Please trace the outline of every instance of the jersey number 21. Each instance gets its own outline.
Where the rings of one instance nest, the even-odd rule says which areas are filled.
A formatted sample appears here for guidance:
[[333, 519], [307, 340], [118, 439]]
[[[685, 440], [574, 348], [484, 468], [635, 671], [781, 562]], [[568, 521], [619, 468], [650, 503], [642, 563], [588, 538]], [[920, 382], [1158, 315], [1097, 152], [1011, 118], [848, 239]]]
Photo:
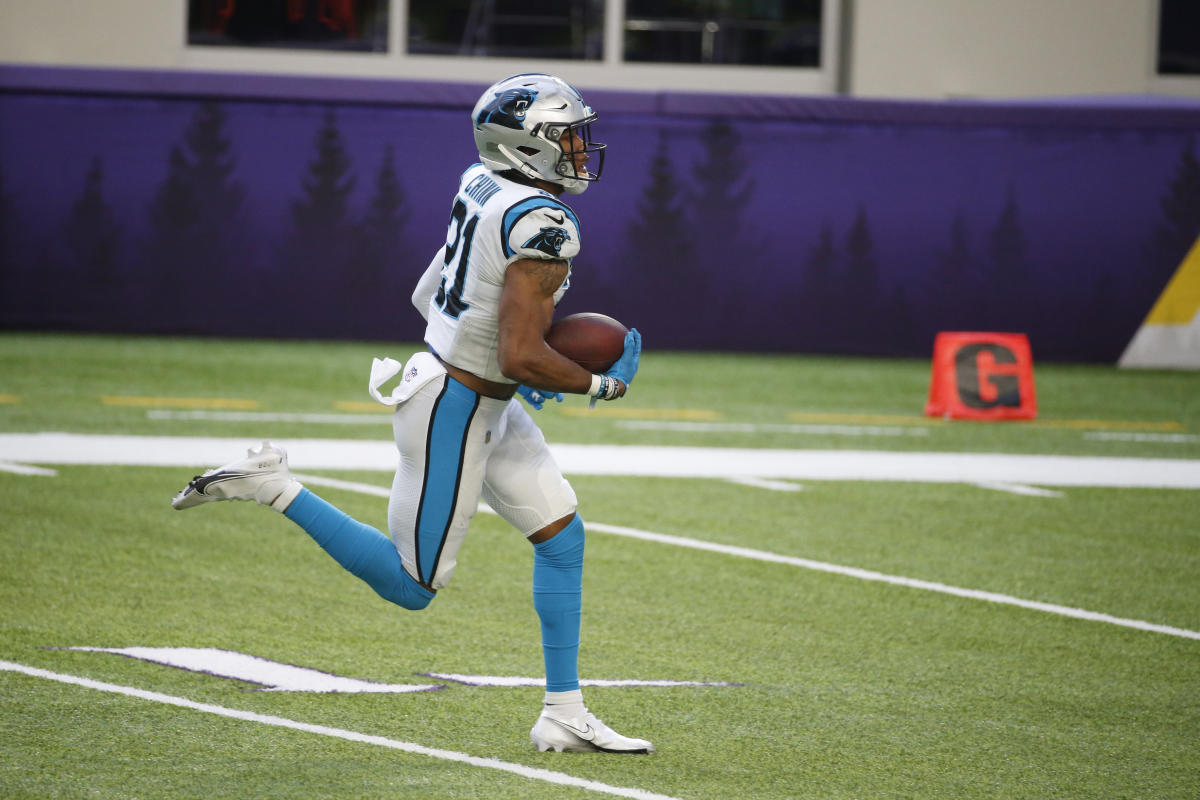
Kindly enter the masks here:
[[[470, 306], [462, 299], [472, 241], [479, 219], [478, 215], [472, 216], [470, 220], [466, 221], [467, 207], [461, 199], [457, 199], [452, 209], [451, 224], [454, 229], [454, 241], [448, 243], [445, 249], [441, 282], [436, 297], [436, 303], [442, 312], [456, 319]], [[447, 292], [447, 282], [450, 274], [449, 269], [457, 254], [458, 258], [453, 283]]]

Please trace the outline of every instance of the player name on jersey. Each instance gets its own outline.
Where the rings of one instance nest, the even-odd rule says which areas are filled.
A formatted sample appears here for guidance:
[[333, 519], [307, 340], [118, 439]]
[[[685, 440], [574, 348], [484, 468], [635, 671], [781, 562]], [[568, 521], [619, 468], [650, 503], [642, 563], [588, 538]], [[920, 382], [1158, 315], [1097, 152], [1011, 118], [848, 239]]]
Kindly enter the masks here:
[[464, 188], [464, 193], [471, 198], [478, 204], [482, 206], [494, 195], [501, 191], [501, 187], [488, 174], [481, 174], [470, 181]]

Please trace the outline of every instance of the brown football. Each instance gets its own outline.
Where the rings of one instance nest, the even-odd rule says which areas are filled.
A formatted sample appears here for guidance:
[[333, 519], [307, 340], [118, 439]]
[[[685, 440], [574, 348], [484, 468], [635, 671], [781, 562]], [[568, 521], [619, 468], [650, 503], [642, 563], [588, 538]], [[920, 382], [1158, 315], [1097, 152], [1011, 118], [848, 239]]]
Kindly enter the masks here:
[[602, 373], [610, 369], [621, 356], [624, 350], [624, 340], [628, 330], [623, 324], [609, 316], [597, 313], [576, 313], [555, 321], [546, 333], [545, 340], [550, 347], [594, 373]]

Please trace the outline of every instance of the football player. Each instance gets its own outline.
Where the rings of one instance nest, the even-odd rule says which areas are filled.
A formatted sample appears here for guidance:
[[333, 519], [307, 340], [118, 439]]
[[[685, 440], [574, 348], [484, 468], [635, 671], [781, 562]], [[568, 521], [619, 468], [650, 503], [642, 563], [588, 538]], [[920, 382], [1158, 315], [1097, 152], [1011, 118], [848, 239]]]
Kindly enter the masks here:
[[[606, 145], [590, 140], [590, 125], [597, 117], [575, 88], [555, 76], [525, 73], [501, 81], [483, 92], [471, 114], [480, 161], [463, 172], [452, 206], [446, 240], [419, 281], [412, 300], [427, 321], [425, 341], [429, 349], [413, 355], [406, 364], [376, 359], [370, 380], [372, 395], [395, 408], [392, 427], [400, 456], [388, 507], [389, 538], [317, 497], [291, 476], [283, 449], [265, 442], [242, 459], [197, 476], [171, 502], [179, 510], [216, 500], [254, 500], [284, 513], [350, 572], [364, 580], [384, 598], [412, 611], [424, 608], [451, 579], [459, 549], [481, 498], [527, 537], [533, 547], [533, 603], [541, 625], [546, 681], [543, 709], [529, 735], [539, 750], [650, 753], [651, 742], [618, 734], [594, 716], [584, 704], [577, 672], [585, 532], [574, 491], [553, 460], [540, 429], [514, 396], [519, 392], [534, 409], [569, 392], [609, 401], [624, 396], [640, 365], [641, 337], [635, 328], [628, 333], [622, 358], [606, 373], [594, 374], [550, 348], [543, 340], [558, 302], [568, 288], [572, 262], [581, 247], [579, 219], [560, 196], [581, 193], [601, 177]], [[399, 373], [403, 376], [389, 397], [382, 397], [378, 388]]]

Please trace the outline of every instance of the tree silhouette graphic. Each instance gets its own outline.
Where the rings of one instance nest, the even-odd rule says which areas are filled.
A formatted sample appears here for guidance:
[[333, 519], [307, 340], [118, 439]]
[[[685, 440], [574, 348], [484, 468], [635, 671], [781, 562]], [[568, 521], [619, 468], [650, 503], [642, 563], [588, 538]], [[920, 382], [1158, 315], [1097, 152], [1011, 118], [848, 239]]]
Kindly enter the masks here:
[[7, 308], [13, 304], [14, 287], [17, 283], [18, 259], [16, 252], [16, 245], [13, 234], [16, 228], [14, 220], [15, 208], [8, 191], [3, 165], [0, 163], [0, 311], [4, 312], [0, 319], [7, 316]]
[[1027, 247], [1015, 191], [1011, 184], [1007, 190], [1003, 207], [989, 235], [990, 270], [986, 294], [981, 303], [988, 326], [1000, 330], [1025, 331], [1035, 320], [1039, 297], [1031, 283], [1026, 251]]
[[839, 266], [839, 256], [832, 224], [826, 220], [820, 227], [816, 241], [807, 251], [804, 263], [801, 290], [796, 306], [800, 310], [794, 322], [798, 329], [797, 348], [809, 352], [826, 352], [835, 327], [840, 329], [842, 314], [838, 307], [841, 292]]
[[[630, 281], [614, 299], [619, 305], [614, 312], [638, 320], [651, 320], [660, 305], [672, 302], [672, 295], [683, 280], [693, 287], [703, 279], [693, 267], [695, 256], [692, 232], [679, 191], [676, 170], [669, 156], [666, 130], [659, 130], [656, 152], [650, 162], [646, 182], [627, 231], [627, 261], [631, 264]], [[689, 287], [689, 295], [702, 293]]]
[[333, 111], [328, 110], [314, 138], [315, 153], [301, 180], [301, 195], [291, 203], [292, 235], [288, 268], [300, 266], [315, 279], [328, 278], [331, 271], [337, 271], [345, 260], [348, 243], [348, 207], [357, 179], [351, 172], [351, 161]]
[[970, 233], [964, 213], [961, 209], [954, 214], [945, 246], [936, 252], [927, 283], [920, 288], [930, 307], [927, 316], [931, 334], [941, 330], [968, 330], [974, 326], [978, 317], [980, 297], [976, 270], [978, 265], [971, 246]]
[[164, 265], [175, 263], [178, 255], [191, 253], [190, 243], [198, 221], [197, 201], [189, 180], [191, 166], [181, 146], [172, 146], [168, 158], [168, 175], [158, 190], [149, 210], [152, 234], [151, 251], [157, 256], [155, 260]]
[[291, 226], [282, 250], [283, 270], [286, 275], [289, 301], [306, 322], [306, 335], [346, 335], [344, 306], [354, 299], [347, 270], [352, 258], [355, 227], [349, 217], [350, 201], [356, 185], [356, 178], [352, 171], [352, 162], [334, 112], [331, 108], [326, 112], [314, 138], [314, 154], [301, 178], [300, 195], [290, 203]]
[[703, 130], [700, 137], [703, 148], [702, 158], [695, 163], [692, 175], [695, 186], [689, 194], [691, 211], [696, 223], [697, 242], [701, 251], [709, 253], [714, 246], [719, 253], [735, 250], [741, 242], [744, 214], [755, 187], [754, 180], [745, 176], [747, 166], [740, 146], [741, 137], [725, 118], [718, 117], [711, 120]]
[[1190, 137], [1181, 150], [1177, 166], [1160, 201], [1163, 218], [1154, 230], [1155, 265], [1164, 274], [1160, 286], [1171, 276], [1200, 235], [1200, 163], [1197, 159], [1194, 140]]
[[396, 172], [393, 146], [387, 145], [376, 176], [374, 192], [355, 239], [348, 274], [349, 287], [357, 294], [365, 296], [377, 295], [390, 274], [414, 282], [425, 265], [406, 262], [401, 259], [413, 257], [403, 252], [404, 230], [409, 214], [405, 196]]
[[222, 107], [214, 102], [201, 105], [184, 136], [190, 181], [195, 198], [200, 236], [216, 242], [224, 240], [230, 224], [237, 216], [244, 198], [244, 187], [232, 179], [236, 167], [232, 152], [232, 142], [224, 133], [227, 117]]
[[[705, 302], [710, 326], [721, 329], [736, 322], [743, 314], [746, 306], [753, 303], [758, 289], [747, 282], [729, 280], [731, 266], [758, 262], [764, 258], [763, 236], [747, 229], [747, 211], [755, 190], [755, 181], [747, 175], [747, 161], [741, 145], [742, 136], [726, 117], [715, 117], [708, 122], [700, 133], [702, 152], [690, 173], [692, 185], [686, 195], [691, 238], [694, 243], [697, 260], [692, 266], [695, 275], [689, 278], [689, 283], [702, 282], [707, 294]], [[796, 294], [794, 284], [791, 293], [793, 300]], [[712, 344], [721, 344], [719, 337]]]
[[326, 111], [323, 123], [317, 132], [315, 141], [316, 155], [308, 165], [307, 174], [302, 180], [302, 196], [292, 203], [291, 209], [294, 225], [301, 238], [307, 240], [325, 239], [342, 233], [346, 224], [349, 200], [356, 183], [356, 177], [350, 173], [351, 161], [333, 111]]
[[875, 256], [875, 247], [865, 209], [860, 205], [845, 240], [846, 285], [852, 297], [867, 298], [874, 294], [878, 280], [878, 267]]
[[195, 326], [218, 308], [232, 308], [246, 300], [244, 294], [230, 291], [229, 281], [237, 281], [247, 272], [251, 249], [250, 236], [240, 217], [245, 189], [234, 177], [236, 167], [232, 142], [225, 132], [227, 117], [222, 107], [214, 102], [199, 103], [180, 141], [169, 148], [167, 174], [149, 205], [149, 240], [146, 250], [148, 282], [159, 290], [160, 302], [169, 307], [179, 327]]
[[882, 314], [884, 308], [879, 295], [879, 270], [873, 237], [865, 208], [860, 205], [845, 239], [843, 255], [844, 266], [839, 289], [835, 296], [834, 305], [844, 328], [842, 335], [849, 352], [870, 352], [879, 339], [879, 333], [884, 321]]
[[11, 219], [13, 207], [9, 194], [3, 164], [0, 162], [0, 265], [6, 268], [10, 266], [9, 260], [12, 256], [11, 245]]
[[805, 263], [805, 279], [804, 286], [805, 294], [815, 308], [825, 307], [834, 298], [837, 291], [838, 276], [837, 272], [838, 256], [833, 228], [829, 222], [824, 222], [820, 228], [816, 244], [810, 247]]
[[[406, 228], [410, 215], [410, 209], [397, 173], [393, 146], [386, 145], [375, 176], [374, 190], [362, 219], [353, 229], [344, 275], [344, 295], [359, 311], [346, 319], [347, 327], [343, 335], [362, 337], [404, 335], [405, 328], [396, 319], [397, 298], [407, 298], [432, 253], [409, 246]], [[405, 314], [406, 321], [414, 318]]]
[[93, 288], [110, 287], [117, 282], [120, 262], [120, 247], [121, 229], [111, 208], [104, 198], [104, 173], [101, 159], [97, 156], [92, 159], [85, 176], [82, 194], [73, 204], [63, 230], [63, 240], [72, 263], [74, 274], [82, 276]]

